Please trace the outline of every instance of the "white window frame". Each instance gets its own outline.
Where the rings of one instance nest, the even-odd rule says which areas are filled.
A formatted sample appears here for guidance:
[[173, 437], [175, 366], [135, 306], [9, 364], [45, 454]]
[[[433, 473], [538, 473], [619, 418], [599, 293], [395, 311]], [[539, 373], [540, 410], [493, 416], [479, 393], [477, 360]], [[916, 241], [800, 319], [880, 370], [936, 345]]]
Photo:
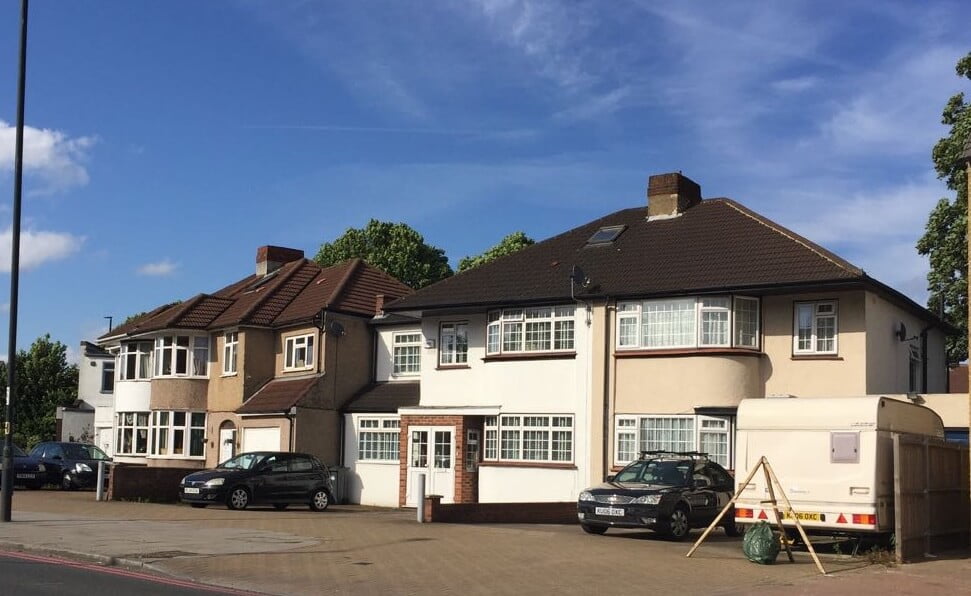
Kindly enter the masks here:
[[[284, 355], [284, 371], [295, 371], [313, 369], [315, 364], [315, 334], [310, 333], [286, 337], [284, 341], [285, 348]], [[302, 351], [304, 359], [304, 365], [297, 365], [298, 359], [297, 354]]]
[[[154, 378], [207, 378], [210, 347], [210, 339], [208, 335], [191, 334], [162, 335], [155, 339], [155, 346], [154, 355], [155, 361]], [[170, 367], [167, 373], [163, 369], [166, 363], [166, 355]], [[184, 359], [185, 369], [180, 369], [180, 357]]]
[[502, 309], [489, 311], [486, 329], [486, 355], [550, 353], [570, 353], [575, 351], [576, 331], [576, 309], [574, 305], [546, 306]]
[[358, 435], [358, 461], [364, 463], [381, 463], [398, 465], [400, 461], [400, 418], [394, 417], [375, 417], [369, 416], [359, 418], [357, 423]]
[[[798, 301], [794, 303], [793, 312], [793, 329], [792, 344], [793, 354], [798, 355], [816, 354], [829, 355], [838, 354], [839, 322], [838, 300], [821, 300], [819, 301]], [[821, 349], [819, 345], [822, 340], [819, 336], [820, 320], [833, 318], [832, 350]], [[800, 348], [800, 339], [799, 335], [800, 327], [800, 309], [810, 309], [810, 332], [808, 348]], [[820, 312], [821, 307], [831, 307], [831, 312]]]
[[[149, 341], [123, 342], [119, 351], [117, 368], [117, 381], [136, 381], [151, 380], [153, 372], [152, 360], [153, 354], [153, 342]], [[130, 375], [127, 367], [130, 362], [134, 372]]]
[[238, 336], [238, 331], [228, 331], [224, 333], [223, 360], [223, 376], [232, 376], [238, 374], [238, 366], [237, 362], [238, 356], [238, 347], [239, 343]]
[[[153, 410], [151, 418], [151, 429], [150, 452], [152, 457], [171, 459], [202, 460], [206, 455], [206, 428], [207, 416], [205, 411], [163, 410]], [[201, 453], [192, 454], [193, 438], [196, 438], [195, 444], [201, 447]], [[182, 417], [182, 424], [177, 424], [176, 417]]]
[[[115, 435], [115, 455], [128, 456], [147, 456], [150, 451], [151, 412], [145, 411], [121, 411], [116, 414]], [[144, 449], [139, 449], [139, 436], [140, 432], [144, 433]], [[129, 438], [129, 449], [124, 448], [126, 434]]]
[[[614, 431], [614, 465], [623, 466], [640, 457], [641, 452], [651, 450], [692, 451], [706, 451], [701, 448], [703, 435], [718, 435], [724, 437], [725, 453], [709, 453], [710, 459], [728, 469], [733, 469], [732, 439], [734, 430], [734, 424], [731, 417], [699, 415], [645, 414], [624, 414], [615, 416]], [[681, 443], [686, 439], [690, 441], [690, 446], [676, 447], [651, 444], [648, 435], [650, 431], [647, 426], [649, 421], [691, 420], [691, 429], [686, 432], [680, 429], [674, 432], [681, 432]], [[658, 430], [654, 428], [654, 432], [663, 432], [668, 429]]]
[[571, 414], [501, 414], [503, 415], [486, 417], [484, 424], [485, 446], [482, 458], [487, 461], [498, 461], [549, 464], [570, 464], [574, 462], [576, 438], [574, 427], [575, 417]]
[[464, 321], [440, 323], [439, 348], [439, 366], [464, 366], [468, 364], [468, 322]]
[[421, 358], [422, 336], [421, 331], [404, 331], [392, 333], [392, 376], [397, 377], [419, 375], [421, 370]]
[[[629, 350], [678, 350], [708, 348], [737, 348], [757, 351], [761, 350], [761, 332], [760, 299], [754, 296], [713, 295], [618, 302], [616, 318], [616, 338], [615, 346], [618, 351]], [[726, 341], [704, 341], [706, 319], [717, 314], [728, 314]], [[752, 321], [743, 320], [740, 306], [753, 304], [755, 308], [754, 333], [750, 333], [755, 345], [741, 341], [740, 324], [751, 325]], [[674, 342], [661, 345], [652, 345], [651, 337], [668, 337], [691, 338], [684, 341]], [[726, 300], [728, 305], [704, 304], [715, 300]], [[655, 332], [653, 336], [649, 335], [651, 331]]]

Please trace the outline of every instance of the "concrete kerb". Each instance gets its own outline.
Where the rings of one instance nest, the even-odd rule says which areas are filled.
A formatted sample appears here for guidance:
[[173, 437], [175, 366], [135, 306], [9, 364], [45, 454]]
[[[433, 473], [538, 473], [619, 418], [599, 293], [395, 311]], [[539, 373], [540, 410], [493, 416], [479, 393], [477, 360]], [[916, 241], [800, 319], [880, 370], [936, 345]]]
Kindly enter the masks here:
[[132, 570], [142, 570], [169, 577], [175, 577], [162, 568], [138, 559], [122, 558], [113, 556], [62, 549], [56, 549], [32, 546], [21, 543], [0, 541], [0, 551], [21, 552], [45, 556], [57, 557], [76, 561], [93, 563], [109, 567], [121, 567]]

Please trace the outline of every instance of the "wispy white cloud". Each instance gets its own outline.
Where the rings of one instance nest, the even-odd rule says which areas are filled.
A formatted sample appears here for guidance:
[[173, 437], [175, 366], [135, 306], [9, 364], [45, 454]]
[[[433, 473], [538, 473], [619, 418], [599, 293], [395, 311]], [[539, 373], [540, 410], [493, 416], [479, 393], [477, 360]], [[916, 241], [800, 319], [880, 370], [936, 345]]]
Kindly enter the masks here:
[[803, 76], [800, 77], [781, 79], [770, 83], [770, 86], [777, 91], [784, 93], [799, 93], [816, 87], [820, 82], [819, 77], [813, 76]]
[[[27, 190], [29, 194], [51, 194], [87, 184], [90, 178], [84, 164], [88, 158], [89, 151], [97, 139], [91, 136], [71, 137], [62, 131], [25, 126], [23, 139], [24, 145], [24, 169], [27, 174], [36, 174], [41, 186]], [[12, 171], [14, 167], [15, 153], [16, 127], [0, 119], [0, 171]]]
[[136, 271], [139, 275], [150, 276], [157, 276], [161, 277], [173, 275], [178, 268], [178, 264], [174, 263], [168, 259], [164, 259], [154, 263], [150, 263], [139, 266]]
[[[60, 232], [27, 230], [21, 232], [20, 241], [20, 270], [27, 270], [35, 268], [45, 263], [63, 259], [79, 251], [84, 241], [84, 237]], [[10, 273], [11, 265], [12, 230], [8, 228], [0, 233], [0, 272]]]

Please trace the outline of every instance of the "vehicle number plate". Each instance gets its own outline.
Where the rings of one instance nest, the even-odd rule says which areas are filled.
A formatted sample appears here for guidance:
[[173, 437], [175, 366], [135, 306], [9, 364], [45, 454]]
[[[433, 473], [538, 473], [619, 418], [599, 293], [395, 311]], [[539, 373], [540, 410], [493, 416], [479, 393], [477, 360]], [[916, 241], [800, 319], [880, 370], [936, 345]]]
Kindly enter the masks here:
[[606, 507], [596, 507], [594, 512], [598, 515], [607, 516], [624, 516], [624, 508]]
[[[811, 521], [818, 522], [822, 521], [822, 514], [818, 513], [804, 512], [795, 512], [795, 517], [802, 521]], [[793, 512], [789, 511], [785, 511], [783, 517], [786, 519], [793, 519]]]
[[20, 474], [16, 474], [16, 478], [21, 479], [33, 479], [35, 478], [35, 474], [29, 473], [18, 473]]
[[200, 488], [186, 487], [183, 491], [187, 494], [199, 494], [200, 492]]

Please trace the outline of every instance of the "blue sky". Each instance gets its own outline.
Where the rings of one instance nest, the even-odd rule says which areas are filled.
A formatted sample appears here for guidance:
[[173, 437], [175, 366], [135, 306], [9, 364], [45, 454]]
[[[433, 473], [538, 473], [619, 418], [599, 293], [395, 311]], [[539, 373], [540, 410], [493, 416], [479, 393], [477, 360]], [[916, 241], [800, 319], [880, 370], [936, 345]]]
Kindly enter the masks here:
[[[969, 49], [966, 6], [958, 2], [711, 2], [487, 0], [402, 2], [388, 1], [59, 2], [35, 0], [31, 7], [28, 58], [26, 160], [18, 348], [47, 332], [77, 352], [78, 343], [106, 332], [107, 321], [221, 287], [252, 272], [257, 246], [273, 244], [303, 249], [311, 258], [322, 243], [372, 218], [406, 222], [447, 253], [452, 263], [484, 250], [515, 229], [539, 240], [621, 208], [644, 205], [648, 175], [680, 170], [700, 184], [705, 197], [728, 196], [818, 242], [923, 304], [927, 263], [913, 250], [931, 208], [947, 191], [934, 175], [929, 150], [944, 132], [939, 113], [952, 93], [969, 90], [953, 67]], [[6, 354], [19, 1], [0, 2], [0, 307], [0, 355]]]

